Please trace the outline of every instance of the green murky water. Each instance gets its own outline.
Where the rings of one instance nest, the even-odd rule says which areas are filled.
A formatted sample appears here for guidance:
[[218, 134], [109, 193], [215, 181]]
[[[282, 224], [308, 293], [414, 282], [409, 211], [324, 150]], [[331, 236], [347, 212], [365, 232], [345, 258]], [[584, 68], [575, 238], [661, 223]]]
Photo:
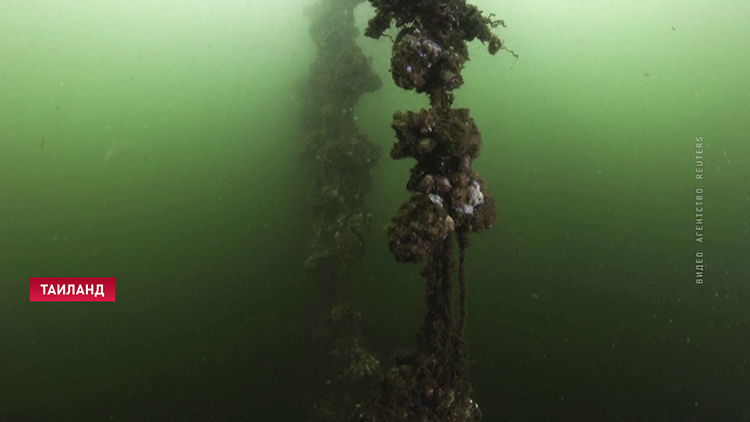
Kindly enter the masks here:
[[[302, 310], [314, 299], [316, 287], [304, 282], [305, 237], [308, 227], [304, 172], [300, 169], [297, 86], [315, 55], [302, 2], [188, 1], [61, 1], [7, 1], [0, 16], [0, 301], [0, 421], [206, 420], [291, 421], [307, 414], [297, 399], [308, 387], [294, 375], [301, 351], [294, 347]], [[476, 166], [498, 202], [498, 221], [491, 231], [472, 237], [469, 255], [469, 335], [474, 393], [487, 421], [606, 420], [634, 421], [745, 420], [750, 417], [748, 370], [750, 287], [750, 187], [749, 56], [744, 52], [750, 6], [744, 3], [587, 1], [475, 2], [507, 21], [501, 34], [521, 59], [514, 65], [509, 53], [491, 57], [479, 43], [474, 46], [455, 105], [470, 108], [485, 142]], [[372, 349], [386, 365], [394, 349], [412, 345], [421, 315], [421, 285], [417, 267], [393, 263], [382, 229], [404, 198], [410, 162], [394, 162], [384, 156], [374, 170], [370, 203], [375, 219], [354, 291]], [[382, 90], [363, 97], [355, 111], [360, 129], [387, 151], [393, 141], [392, 112], [427, 106], [425, 97], [397, 89], [388, 74], [390, 40], [358, 40], [384, 82]], [[117, 303], [28, 303], [28, 277], [117, 276]], [[696, 242], [696, 189], [703, 189], [703, 243]], [[703, 180], [696, 180], [696, 137], [703, 137]], [[373, 11], [364, 3], [355, 10], [361, 30]], [[696, 252], [704, 253], [703, 284], [696, 285]]]

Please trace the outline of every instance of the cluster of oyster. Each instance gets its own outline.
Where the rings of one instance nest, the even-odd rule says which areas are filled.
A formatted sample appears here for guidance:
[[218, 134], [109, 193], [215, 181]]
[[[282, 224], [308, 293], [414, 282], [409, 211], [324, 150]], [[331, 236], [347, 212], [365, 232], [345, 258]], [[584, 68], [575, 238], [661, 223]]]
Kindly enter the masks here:
[[417, 163], [412, 169], [407, 188], [411, 193], [410, 199], [402, 204], [396, 217], [392, 219], [388, 229], [389, 245], [398, 262], [422, 262], [437, 242], [445, 238], [447, 234], [459, 228], [469, 232], [480, 232], [492, 225], [495, 219], [494, 201], [487, 190], [484, 180], [471, 169], [471, 163], [478, 155], [481, 144], [481, 136], [467, 109], [455, 109], [443, 110], [434, 108], [429, 110], [422, 109], [418, 112], [395, 113], [392, 125], [398, 138], [389, 155], [395, 159], [410, 157], [417, 159]]
[[460, 70], [465, 60], [453, 50], [444, 48], [437, 42], [430, 38], [425, 31], [415, 27], [410, 27], [401, 31], [392, 48], [391, 67], [392, 76], [396, 84], [400, 87], [408, 90], [415, 89], [419, 92], [424, 92], [430, 89], [438, 88], [450, 90], [456, 89], [464, 83], [460, 74]]

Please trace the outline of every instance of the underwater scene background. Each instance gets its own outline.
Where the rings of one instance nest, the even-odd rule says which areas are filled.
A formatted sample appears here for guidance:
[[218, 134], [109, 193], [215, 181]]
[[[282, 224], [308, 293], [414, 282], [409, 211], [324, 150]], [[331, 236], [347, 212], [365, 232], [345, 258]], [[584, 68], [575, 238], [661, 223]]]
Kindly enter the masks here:
[[[310, 258], [310, 227], [315, 225], [304, 146], [304, 88], [318, 52], [309, 31], [318, 1], [7, 1], [0, 14], [0, 218], [0, 421], [270, 421], [323, 420], [311, 410], [329, 378], [305, 346], [320, 289], [305, 267]], [[472, 41], [454, 106], [469, 108], [483, 138], [481, 155], [473, 162], [495, 196], [497, 218], [491, 230], [471, 236], [467, 255], [469, 380], [485, 421], [750, 421], [750, 382], [748, 376], [750, 281], [750, 82], [744, 42], [749, 36], [750, 3], [738, 1], [554, 1], [473, 1], [478, 8], [506, 22], [495, 31], [520, 58], [502, 51], [493, 57], [479, 41]], [[393, 112], [428, 108], [427, 97], [397, 88], [389, 71], [392, 41], [364, 37], [364, 30], [375, 13], [371, 4], [354, 2], [355, 40], [383, 85], [363, 95], [349, 112], [359, 131], [383, 151], [369, 171], [369, 229], [363, 232], [361, 256], [348, 272], [363, 344], [387, 372], [396, 349], [412, 347], [424, 312], [424, 284], [417, 265], [398, 265], [389, 251], [385, 228], [403, 201], [412, 160], [391, 160], [387, 154], [394, 142]], [[117, 277], [116, 303], [29, 303], [28, 277]], [[696, 228], [696, 189], [701, 189], [702, 227]], [[703, 253], [702, 284], [696, 284], [696, 252]], [[704, 180], [696, 180], [696, 167], [704, 168]], [[696, 139], [703, 137], [700, 159]]]

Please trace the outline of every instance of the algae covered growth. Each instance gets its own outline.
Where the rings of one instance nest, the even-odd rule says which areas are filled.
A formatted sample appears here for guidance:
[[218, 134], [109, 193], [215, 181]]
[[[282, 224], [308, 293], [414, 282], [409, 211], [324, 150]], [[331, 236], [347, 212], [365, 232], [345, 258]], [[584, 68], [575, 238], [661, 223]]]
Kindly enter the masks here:
[[[398, 140], [389, 154], [394, 160], [409, 157], [417, 160], [407, 185], [412, 197], [400, 207], [387, 232], [389, 246], [397, 262], [428, 262], [422, 273], [426, 281], [427, 311], [419, 339], [418, 352], [400, 351], [395, 368], [388, 372], [374, 399], [367, 404], [355, 407], [356, 420], [426, 420], [459, 421], [477, 419], [482, 415], [476, 403], [469, 397], [470, 387], [466, 380], [467, 354], [463, 334], [466, 323], [466, 283], [465, 258], [469, 235], [490, 228], [496, 216], [494, 202], [483, 179], [470, 167], [481, 149], [481, 135], [468, 110], [451, 108], [454, 97], [451, 92], [463, 85], [462, 70], [469, 57], [466, 42], [476, 39], [487, 42], [493, 55], [503, 47], [503, 40], [489, 31], [503, 23], [483, 16], [477, 8], [463, 2], [371, 2], [377, 11], [364, 34], [378, 40], [392, 24], [400, 32], [393, 42], [390, 73], [400, 88], [428, 94], [432, 108], [418, 112], [395, 113], [392, 125]], [[358, 129], [352, 112], [361, 94], [378, 89], [382, 85], [354, 40], [353, 9], [360, 1], [323, 1], [310, 10], [311, 34], [317, 46], [317, 58], [310, 68], [310, 77], [301, 85], [304, 102], [303, 125], [306, 133], [303, 159], [310, 170], [313, 227], [311, 240], [312, 252], [306, 262], [321, 291], [321, 301], [312, 323], [309, 360], [329, 363], [316, 381], [326, 393], [310, 398], [314, 419], [342, 421], [362, 397], [365, 376], [380, 375], [379, 361], [362, 349], [365, 340], [358, 327], [359, 314], [351, 304], [351, 270], [363, 251], [364, 233], [372, 217], [364, 202], [370, 183], [370, 171], [379, 156], [379, 151]], [[459, 246], [460, 319], [454, 322], [452, 278], [454, 264], [451, 252], [454, 235]]]
[[[627, 422], [750, 421], [750, 311], [750, 118], [747, 40], [750, 35], [748, 2], [589, 0], [525, 1], [361, 0], [203, 1], [131, 0], [4, 1], [0, 15], [0, 400], [0, 422], [205, 421], [319, 422], [618, 421]], [[116, 295], [100, 303], [74, 300], [70, 280], [33, 297], [32, 278], [116, 278]]]
[[[374, 397], [356, 411], [355, 421], [470, 421], [482, 418], [480, 407], [471, 397], [471, 387], [467, 380], [468, 354], [464, 335], [467, 313], [466, 251], [469, 233], [479, 233], [491, 227], [496, 218], [495, 205], [484, 180], [472, 167], [472, 161], [480, 155], [481, 135], [468, 110], [451, 108], [454, 98], [452, 92], [463, 84], [462, 70], [470, 57], [466, 42], [478, 39], [489, 44], [489, 52], [495, 55], [502, 47], [502, 40], [490, 31], [503, 23], [485, 16], [475, 7], [461, 0], [444, 2], [371, 0], [378, 13], [369, 22], [365, 35], [378, 39], [392, 24], [400, 31], [393, 44], [390, 70], [394, 81], [399, 87], [428, 95], [431, 107], [417, 112], [395, 112], [392, 125], [398, 140], [389, 153], [393, 159], [412, 158], [416, 160], [407, 185], [411, 195], [388, 225], [388, 244], [397, 262], [427, 263], [421, 272], [426, 284], [425, 291], [426, 309], [423, 323], [417, 339], [417, 350], [401, 350]], [[453, 272], [455, 264], [451, 253], [454, 235], [459, 247], [459, 316], [456, 320], [453, 302]]]

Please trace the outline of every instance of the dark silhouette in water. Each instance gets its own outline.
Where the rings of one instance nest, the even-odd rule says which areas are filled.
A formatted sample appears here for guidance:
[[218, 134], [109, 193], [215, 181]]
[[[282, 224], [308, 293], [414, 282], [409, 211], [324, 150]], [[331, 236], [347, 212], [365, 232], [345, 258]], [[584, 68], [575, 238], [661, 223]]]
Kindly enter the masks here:
[[303, 402], [308, 411], [307, 421], [333, 422], [347, 420], [355, 405], [366, 397], [382, 375], [378, 359], [367, 351], [360, 327], [361, 314], [352, 305], [351, 291], [353, 279], [352, 274], [364, 251], [364, 240], [373, 218], [365, 202], [371, 183], [371, 171], [381, 154], [381, 149], [358, 130], [353, 110], [362, 94], [378, 90], [383, 83], [371, 67], [371, 59], [365, 56], [355, 41], [358, 32], [354, 24], [354, 8], [364, 0], [322, 0], [307, 11], [311, 21], [310, 33], [318, 55], [309, 68], [309, 76], [300, 86], [300, 97], [303, 103], [302, 118], [303, 139], [302, 156], [309, 185], [309, 207], [311, 226], [309, 241], [310, 248], [306, 263], [310, 282], [318, 285], [319, 296], [306, 316], [304, 334], [298, 339], [302, 353], [297, 373], [306, 386]]

